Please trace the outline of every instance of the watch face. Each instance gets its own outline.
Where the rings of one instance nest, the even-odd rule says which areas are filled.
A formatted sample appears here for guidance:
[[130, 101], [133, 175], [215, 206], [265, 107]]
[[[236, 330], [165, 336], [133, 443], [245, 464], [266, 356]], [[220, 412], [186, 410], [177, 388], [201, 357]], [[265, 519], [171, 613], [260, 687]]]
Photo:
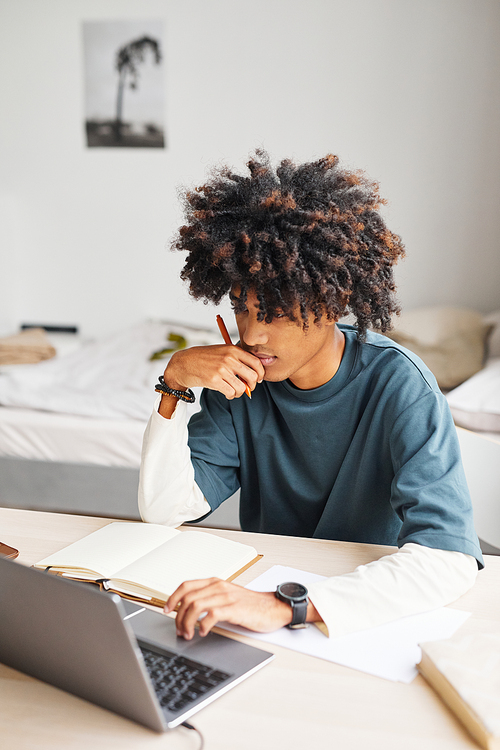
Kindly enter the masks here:
[[303, 599], [308, 593], [307, 588], [301, 584], [293, 582], [287, 582], [279, 586], [280, 593], [288, 598], [293, 599]]

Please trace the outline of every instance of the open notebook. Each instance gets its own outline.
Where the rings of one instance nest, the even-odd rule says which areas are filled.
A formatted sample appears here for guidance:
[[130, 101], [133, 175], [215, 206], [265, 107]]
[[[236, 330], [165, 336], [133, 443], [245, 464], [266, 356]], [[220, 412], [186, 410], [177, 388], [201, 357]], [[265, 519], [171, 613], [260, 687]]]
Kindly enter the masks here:
[[112, 591], [129, 598], [161, 606], [182, 582], [195, 579], [213, 577], [230, 580], [261, 558], [253, 547], [200, 531], [182, 531], [157, 524], [114, 522], [36, 563], [34, 567], [63, 575], [76, 580], [100, 583], [105, 590]]

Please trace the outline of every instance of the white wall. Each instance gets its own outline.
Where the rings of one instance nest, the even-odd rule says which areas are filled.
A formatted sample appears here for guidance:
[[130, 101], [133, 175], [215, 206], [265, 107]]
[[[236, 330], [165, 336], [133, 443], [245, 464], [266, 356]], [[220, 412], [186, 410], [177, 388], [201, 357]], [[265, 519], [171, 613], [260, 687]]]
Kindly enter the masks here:
[[[191, 300], [178, 278], [183, 258], [165, 248], [181, 220], [176, 192], [178, 185], [202, 182], [209, 166], [222, 160], [239, 169], [256, 146], [267, 147], [275, 160], [290, 156], [302, 162], [335, 151], [348, 166], [364, 168], [390, 201], [386, 212], [391, 228], [402, 235], [409, 255], [398, 271], [401, 301], [407, 309], [423, 304], [464, 304], [485, 312], [500, 307], [500, 246], [496, 227], [500, 193], [500, 106], [498, 80], [500, 67], [500, 4], [495, 0], [136, 0], [0, 0], [0, 333], [12, 332], [20, 322], [78, 323], [87, 336], [105, 334], [151, 316], [212, 324], [214, 310]], [[166, 117], [168, 149], [86, 149], [83, 125], [83, 60], [80, 23], [85, 19], [165, 18], [166, 33]]]

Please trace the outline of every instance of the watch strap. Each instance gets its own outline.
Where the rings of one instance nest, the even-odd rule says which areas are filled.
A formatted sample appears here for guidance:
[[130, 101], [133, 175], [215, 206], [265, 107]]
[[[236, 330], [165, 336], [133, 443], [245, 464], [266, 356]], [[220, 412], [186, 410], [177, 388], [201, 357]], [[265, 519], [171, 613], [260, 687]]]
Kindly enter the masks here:
[[292, 609], [292, 620], [288, 627], [294, 629], [302, 628], [307, 627], [306, 623], [308, 603], [308, 598], [298, 602], [290, 602]]

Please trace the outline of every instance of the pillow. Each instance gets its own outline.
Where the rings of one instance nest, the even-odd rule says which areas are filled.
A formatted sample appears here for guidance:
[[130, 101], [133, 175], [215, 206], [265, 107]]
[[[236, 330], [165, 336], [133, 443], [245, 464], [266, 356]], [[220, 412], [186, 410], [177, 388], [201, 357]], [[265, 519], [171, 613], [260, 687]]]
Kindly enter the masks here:
[[486, 322], [480, 313], [465, 308], [443, 307], [425, 307], [409, 311], [394, 319], [394, 329], [385, 335], [418, 355], [434, 374], [441, 389], [446, 390], [454, 388], [481, 370], [485, 360], [487, 339], [495, 326]]
[[500, 433], [500, 357], [491, 360], [485, 368], [467, 381], [447, 394], [447, 399], [456, 424], [467, 429]]

